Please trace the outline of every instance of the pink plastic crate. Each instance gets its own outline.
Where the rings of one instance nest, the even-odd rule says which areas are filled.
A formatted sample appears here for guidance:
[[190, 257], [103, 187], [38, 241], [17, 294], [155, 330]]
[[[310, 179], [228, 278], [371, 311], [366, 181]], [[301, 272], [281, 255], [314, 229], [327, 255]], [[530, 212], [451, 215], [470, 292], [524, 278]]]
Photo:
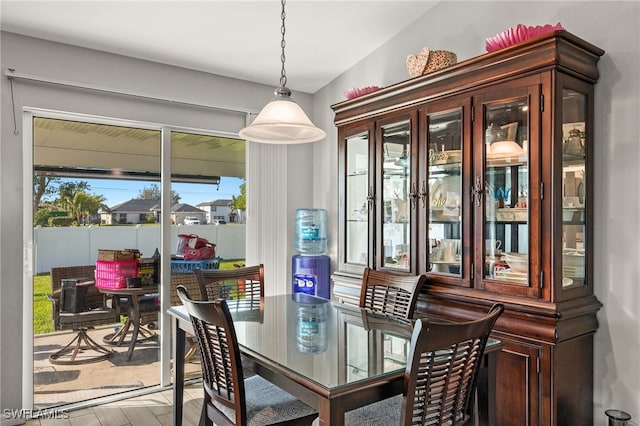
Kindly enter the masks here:
[[138, 276], [138, 259], [134, 260], [104, 261], [98, 260], [96, 261], [95, 280], [95, 286], [98, 288], [126, 288], [126, 278]]

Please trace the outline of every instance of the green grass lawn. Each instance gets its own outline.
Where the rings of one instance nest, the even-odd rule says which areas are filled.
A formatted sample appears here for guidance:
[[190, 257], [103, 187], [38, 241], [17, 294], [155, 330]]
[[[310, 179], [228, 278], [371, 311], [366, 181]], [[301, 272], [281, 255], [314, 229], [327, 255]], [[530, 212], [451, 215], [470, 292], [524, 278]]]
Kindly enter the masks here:
[[[52, 315], [52, 304], [47, 297], [51, 290], [49, 274], [42, 274], [34, 277], [34, 304], [33, 308], [34, 314], [34, 334], [41, 334], [50, 333], [54, 331]], [[224, 260], [220, 261], [220, 269], [232, 269], [234, 264], [244, 264], [244, 259], [236, 259]]]
[[34, 334], [40, 334], [49, 333], [54, 331], [52, 315], [52, 304], [47, 297], [47, 294], [51, 293], [50, 277], [49, 274], [34, 276], [34, 304], [33, 308], [34, 312]]

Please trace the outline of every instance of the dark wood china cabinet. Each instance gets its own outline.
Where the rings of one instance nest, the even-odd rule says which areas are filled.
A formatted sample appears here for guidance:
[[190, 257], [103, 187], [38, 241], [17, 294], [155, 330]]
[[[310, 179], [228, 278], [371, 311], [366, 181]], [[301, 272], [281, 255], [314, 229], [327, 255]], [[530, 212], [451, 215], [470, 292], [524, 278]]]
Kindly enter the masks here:
[[492, 53], [484, 54], [439, 71], [405, 81], [332, 106], [338, 131], [339, 155], [339, 264], [334, 276], [334, 299], [357, 304], [363, 268], [370, 267], [405, 274], [426, 273], [429, 281], [419, 297], [418, 312], [460, 321], [481, 315], [493, 302], [501, 302], [507, 308], [495, 327], [494, 336], [504, 344], [497, 365], [498, 425], [584, 425], [593, 423], [593, 336], [598, 327], [596, 313], [602, 305], [593, 294], [593, 197], [594, 87], [598, 78], [597, 63], [604, 51], [565, 31], [556, 31]]

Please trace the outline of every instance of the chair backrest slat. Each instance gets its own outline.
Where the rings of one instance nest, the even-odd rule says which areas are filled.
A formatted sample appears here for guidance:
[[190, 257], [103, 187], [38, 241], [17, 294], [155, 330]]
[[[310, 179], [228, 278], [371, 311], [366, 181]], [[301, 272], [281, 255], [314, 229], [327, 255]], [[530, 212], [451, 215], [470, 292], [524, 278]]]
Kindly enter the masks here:
[[401, 318], [406, 319], [412, 318], [415, 311], [418, 295], [422, 286], [426, 280], [426, 275], [410, 276], [399, 275], [377, 270], [366, 268], [363, 275], [360, 302], [360, 307], [376, 312]]
[[197, 300], [202, 300], [198, 297], [200, 293], [198, 280], [194, 272], [189, 273], [179, 274], [171, 274], [170, 305], [174, 306], [182, 304], [180, 299], [176, 290], [178, 286], [182, 286], [186, 288], [189, 294]]
[[208, 270], [196, 269], [194, 272], [199, 283], [201, 300], [214, 300], [218, 298], [228, 299], [252, 299], [257, 300], [264, 297], [264, 269], [262, 264], [258, 265], [224, 270]]
[[[241, 425], [247, 425], [247, 418], [244, 381], [240, 352], [231, 316], [225, 300], [219, 299], [212, 301], [196, 301], [191, 299], [185, 287], [178, 285], [177, 290], [178, 295], [190, 316], [201, 354], [206, 409], [208, 413], [213, 415], [215, 424], [226, 425], [236, 424]], [[213, 400], [235, 410], [235, 419], [229, 419], [213, 404]]]
[[468, 419], [469, 409], [480, 363], [490, 334], [497, 319], [505, 309], [502, 304], [495, 304], [486, 316], [478, 320], [462, 323], [438, 323], [420, 319], [416, 320], [412, 338], [409, 359], [405, 376], [403, 411], [403, 425], [432, 425], [451, 424], [456, 425]]
[[207, 300], [211, 301], [220, 298], [225, 299], [229, 310], [234, 313], [236, 321], [249, 321], [262, 322], [264, 310], [264, 271], [263, 264], [253, 266], [243, 267], [227, 270], [206, 270], [196, 269], [194, 273], [198, 282], [201, 300]]

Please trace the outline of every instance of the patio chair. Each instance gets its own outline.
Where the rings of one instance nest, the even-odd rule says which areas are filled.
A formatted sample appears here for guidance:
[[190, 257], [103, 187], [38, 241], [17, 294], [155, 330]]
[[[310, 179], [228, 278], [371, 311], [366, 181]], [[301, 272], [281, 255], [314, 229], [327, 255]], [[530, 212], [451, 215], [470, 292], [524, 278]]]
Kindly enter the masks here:
[[364, 271], [361, 289], [360, 303], [360, 307], [371, 311], [404, 319], [411, 319], [414, 314], [420, 289], [426, 281], [426, 275], [410, 276], [399, 275], [367, 268]]
[[[95, 276], [95, 264], [93, 265], [72, 266], [64, 267], [57, 267], [51, 268], [50, 274], [51, 286], [51, 293], [47, 296], [52, 304], [52, 316], [55, 330], [61, 330], [59, 317], [60, 311], [60, 302], [62, 279], [84, 278], [90, 280], [94, 280]], [[104, 302], [104, 296], [94, 287], [88, 288], [85, 297], [86, 303], [93, 306], [101, 306]]]
[[253, 266], [238, 267], [228, 270], [208, 270], [196, 269], [194, 272], [198, 280], [201, 300], [207, 300], [211, 301], [220, 298], [228, 300], [233, 299], [249, 299], [258, 300], [264, 297], [264, 266], [260, 264]]
[[[191, 294], [199, 294], [200, 290], [198, 280], [194, 273], [188, 273], [184, 274], [172, 274], [171, 279], [170, 302], [172, 306], [182, 305], [182, 301], [178, 295], [177, 288], [179, 286], [183, 286]], [[198, 350], [197, 342], [195, 340], [194, 336], [187, 335], [187, 339], [191, 346], [185, 356], [185, 362], [192, 361], [197, 354]]]
[[203, 373], [204, 400], [200, 424], [222, 426], [256, 424], [309, 425], [317, 413], [314, 409], [265, 379], [257, 375], [244, 379], [241, 356], [232, 318], [225, 300], [219, 299], [212, 301], [193, 301], [184, 287], [178, 286], [177, 292], [190, 315], [202, 356], [201, 361]]
[[194, 273], [198, 281], [201, 300], [207, 300], [212, 301], [219, 298], [227, 300], [227, 306], [234, 314], [235, 321], [249, 321], [262, 322], [264, 313], [264, 269], [263, 264], [253, 266], [239, 267], [228, 270], [206, 270], [196, 269]]
[[503, 304], [494, 304], [489, 310], [487, 315], [477, 320], [462, 323], [430, 322], [425, 319], [417, 319], [413, 331], [404, 379], [403, 394], [350, 411], [345, 414], [345, 425], [355, 426], [422, 425], [440, 425], [467, 426], [475, 423], [474, 405], [477, 376], [487, 342], [494, 325], [504, 309]]
[[188, 273], [184, 274], [172, 274], [171, 279], [170, 302], [171, 306], [175, 306], [182, 305], [182, 302], [177, 292], [177, 287], [182, 286], [186, 288], [189, 293], [196, 295], [200, 294], [200, 289], [198, 280], [195, 273]]
[[[86, 299], [86, 295], [95, 291], [95, 283], [91, 281], [73, 283], [69, 286], [60, 288], [58, 324], [60, 330], [71, 329], [77, 332], [75, 337], [64, 347], [49, 356], [49, 360], [52, 364], [73, 365], [102, 361], [110, 357], [114, 351], [110, 348], [99, 344], [88, 335], [87, 331], [95, 326], [114, 323], [119, 320], [118, 312], [114, 309], [105, 306], [102, 298], [90, 301]], [[67, 301], [71, 298], [72, 302]]]
[[[61, 284], [63, 279], [83, 278], [95, 280], [95, 264], [89, 265], [61, 267], [57, 267], [51, 268], [50, 275], [52, 293], [47, 296], [52, 303], [52, 313], [55, 330], [61, 330], [59, 318], [60, 308], [60, 294]], [[121, 316], [128, 316], [128, 311], [127, 302], [113, 298], [111, 301], [94, 286], [88, 289], [85, 297], [86, 303], [92, 306], [111, 305]], [[141, 325], [145, 325], [158, 321], [158, 316], [157, 309], [149, 309], [141, 311]]]

